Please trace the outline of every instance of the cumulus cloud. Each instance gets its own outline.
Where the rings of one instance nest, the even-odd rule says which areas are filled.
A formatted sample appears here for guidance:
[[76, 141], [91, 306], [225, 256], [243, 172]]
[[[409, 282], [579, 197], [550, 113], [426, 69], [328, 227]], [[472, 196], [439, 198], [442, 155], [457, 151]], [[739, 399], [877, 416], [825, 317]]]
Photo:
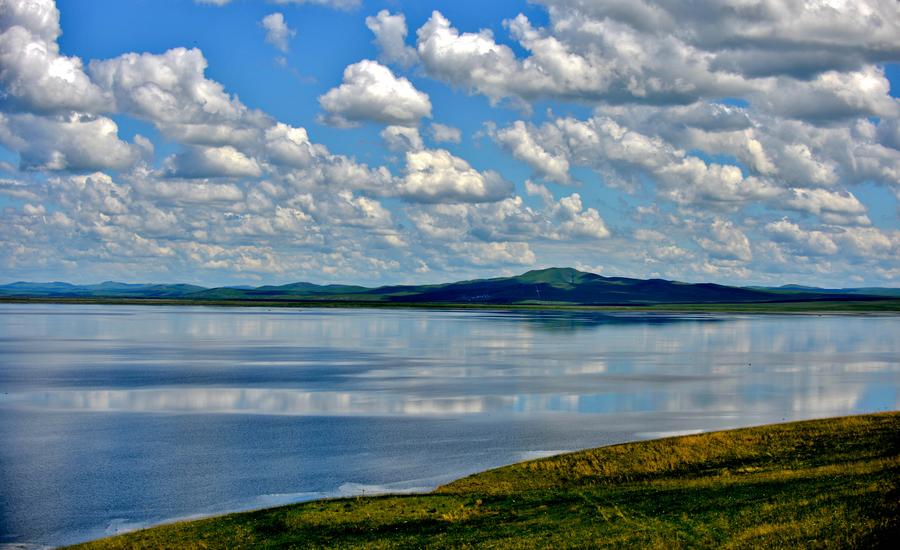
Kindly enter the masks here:
[[746, 235], [729, 221], [718, 218], [709, 226], [709, 237], [700, 237], [695, 240], [702, 248], [711, 253], [714, 257], [729, 260], [737, 260], [745, 263], [752, 259], [752, 253], [750, 247], [750, 242]]
[[572, 166], [591, 167], [607, 185], [633, 191], [639, 187], [682, 207], [698, 207], [718, 212], [737, 211], [754, 204], [777, 210], [791, 210], [815, 215], [825, 223], [869, 225], [866, 209], [852, 194], [834, 189], [840, 181], [849, 184], [874, 181], [890, 186], [900, 185], [900, 153], [879, 143], [891, 118], [877, 124], [863, 119], [851, 126], [823, 127], [810, 123], [760, 115], [749, 109], [698, 104], [689, 108], [637, 107], [598, 109], [590, 119], [558, 118], [538, 126], [519, 120], [504, 128], [489, 130], [489, 135], [507, 151], [533, 168], [536, 175], [561, 183], [570, 183]]
[[777, 88], [762, 94], [755, 94], [753, 98], [755, 103], [772, 114], [815, 121], [829, 121], [861, 116], [897, 117], [900, 112], [900, 101], [890, 96], [890, 85], [881, 68], [866, 66], [857, 71], [847, 72], [830, 71], [820, 74], [812, 81], [788, 81], [779, 83]]
[[322, 144], [316, 144], [311, 141], [305, 128], [298, 128], [282, 123], [278, 123], [265, 130], [265, 150], [270, 162], [277, 164], [298, 168], [308, 167], [318, 160], [329, 156], [327, 149]]
[[884, 260], [891, 262], [900, 248], [900, 231], [886, 231], [872, 227], [851, 227], [825, 226], [821, 229], [806, 229], [785, 218], [765, 225], [765, 230], [776, 242], [786, 247], [791, 254], [802, 256], [834, 256], [840, 253], [861, 261]]
[[526, 181], [527, 192], [531, 195], [541, 196], [542, 208], [532, 208], [519, 196], [508, 197], [494, 203], [470, 203], [423, 205], [408, 208], [406, 213], [420, 233], [429, 239], [444, 241], [467, 241], [506, 242], [542, 240], [547, 241], [587, 241], [604, 239], [611, 234], [595, 208], [584, 208], [580, 195], [576, 193], [557, 201], [546, 187]]
[[471, 167], [466, 161], [442, 149], [407, 152], [406, 157], [406, 173], [399, 185], [399, 194], [410, 200], [424, 202], [485, 202], [496, 201], [510, 195], [513, 189], [512, 184], [504, 179], [496, 172], [491, 170], [480, 172]]
[[328, 123], [340, 126], [352, 126], [364, 122], [376, 122], [392, 125], [415, 126], [422, 117], [430, 117], [432, 107], [428, 95], [417, 90], [407, 78], [395, 76], [390, 69], [375, 61], [365, 60], [348, 66], [345, 70], [342, 85], [332, 89], [319, 98], [320, 105], [329, 113], [324, 119]]
[[229, 146], [217, 147], [206, 147], [192, 146], [182, 153], [169, 157], [166, 161], [166, 173], [171, 176], [186, 178], [233, 177], [259, 177], [263, 172], [256, 160], [248, 157], [233, 147]]
[[492, 132], [494, 139], [515, 156], [529, 164], [540, 175], [561, 183], [568, 183], [570, 179], [569, 170], [572, 165], [588, 166], [603, 174], [609, 184], [627, 187], [633, 183], [623, 180], [642, 174], [654, 177], [660, 195], [679, 204], [706, 204], [720, 207], [773, 198], [781, 192], [767, 180], [751, 176], [745, 176], [738, 166], [709, 162], [688, 153], [657, 136], [643, 134], [605, 116], [598, 116], [583, 121], [572, 118], [557, 119], [538, 127], [518, 121], [508, 127]]
[[405, 43], [408, 32], [404, 14], [391, 15], [388, 10], [381, 10], [377, 15], [366, 17], [366, 26], [375, 34], [375, 42], [380, 50], [380, 59], [386, 63], [394, 63], [406, 67], [413, 65], [417, 60], [416, 50]]
[[559, 219], [559, 232], [570, 238], [586, 237], [591, 238], [605, 238], [611, 234], [596, 209], [592, 208], [583, 209], [581, 197], [577, 192], [560, 200], [558, 209], [552, 214]]
[[838, 247], [831, 236], [821, 231], [804, 231], [796, 224], [785, 219], [767, 224], [765, 228], [768, 233], [778, 241], [788, 243], [793, 247], [795, 252], [805, 255], [831, 255], [838, 252]]
[[490, 31], [460, 32], [438, 11], [417, 31], [417, 52], [430, 76], [488, 97], [493, 103], [506, 98], [519, 103], [545, 98], [596, 103], [687, 105], [705, 98], [745, 97], [760, 107], [780, 115], [819, 121], [865, 115], [883, 116], [897, 112], [897, 103], [889, 94], [877, 64], [900, 57], [900, 11], [894, 2], [875, 0], [856, 2], [796, 2], [778, 0], [761, 5], [734, 6], [717, 2], [605, 2], [600, 5], [580, 0], [541, 0], [549, 9], [550, 21], [546, 27], [537, 28], [522, 14], [505, 22], [508, 33], [528, 54], [519, 58], [511, 48], [496, 41]]
[[[410, 39], [404, 15], [383, 10], [365, 19], [379, 51], [379, 60], [350, 64], [340, 84], [320, 97], [324, 121], [341, 126], [378, 122], [384, 151], [364, 150], [368, 164], [331, 152], [302, 126], [285, 123], [246, 105], [223, 84], [207, 77], [207, 60], [198, 49], [176, 48], [159, 53], [129, 53], [87, 64], [59, 50], [60, 14], [51, 0], [0, 0], [0, 145], [19, 156], [19, 170], [4, 162], [0, 191], [7, 202], [0, 224], [0, 261], [9, 277], [57, 276], [70, 270], [82, 277], [141, 276], [158, 279], [268, 277], [359, 281], [359, 273], [387, 282], [414, 271], [442, 281], [461, 273], [477, 276], [536, 263], [603, 264], [607, 272], [697, 280], [777, 282], [782, 271], [807, 282], [861, 275], [875, 285], [897, 280], [900, 236], [874, 202], [900, 196], [900, 113], [883, 65], [898, 58], [898, 4], [880, 0], [742, 3], [707, 0], [633, 1], [537, 0], [548, 9], [546, 25], [520, 15], [503, 22], [500, 37], [485, 29], [460, 29], [436, 11]], [[418, 125], [433, 112], [432, 100], [396, 71], [416, 66], [415, 78], [429, 77], [526, 113], [539, 105], [547, 114], [488, 126], [483, 135], [534, 172], [521, 194], [497, 172], [426, 143], [462, 143], [460, 129], [437, 123]], [[122, 140], [116, 121], [120, 114], [153, 124], [177, 151], [138, 135]], [[286, 51], [293, 32], [281, 16], [263, 25], [273, 46]], [[358, 1], [306, 2], [351, 10]], [[576, 193], [543, 182], [579, 185]], [[581, 117], [553, 115], [553, 111], [591, 113]], [[436, 115], [453, 116], [440, 105]]]
[[125, 169], [142, 158], [142, 147], [119, 140], [118, 127], [114, 121], [108, 118], [74, 114], [69, 116], [46, 117], [23, 113], [5, 115], [0, 112], [0, 144], [20, 154], [20, 167], [27, 170], [59, 171], [63, 170], [74, 171], [105, 169]]
[[526, 127], [524, 121], [516, 121], [510, 127], [497, 131], [494, 136], [495, 140], [517, 158], [524, 161], [534, 168], [537, 173], [550, 179], [562, 183], [566, 183], [570, 181], [568, 160], [564, 155], [551, 153], [538, 144]]
[[4, 0], [0, 6], [0, 82], [4, 91], [0, 96], [0, 109], [26, 111], [38, 114], [53, 114], [73, 110], [97, 113], [106, 110], [110, 107], [108, 99], [103, 90], [96, 86], [85, 73], [80, 58], [61, 55], [56, 40], [60, 34], [59, 13], [53, 0], [36, 0], [32, 1]]
[[505, 98], [529, 101], [542, 98], [554, 98], [585, 101], [689, 103], [708, 95], [738, 95], [752, 87], [736, 74], [712, 71], [707, 57], [688, 45], [672, 40], [645, 41], [635, 29], [605, 19], [585, 21], [574, 14], [565, 17], [558, 11], [551, 11], [551, 17], [563, 17], [562, 21], [555, 21], [554, 32], [534, 28], [523, 14], [505, 23], [511, 34], [531, 55], [521, 60], [510, 47], [497, 43], [488, 29], [476, 33], [459, 31], [439, 12], [435, 11], [427, 22], [417, 32], [417, 50], [425, 69], [434, 77], [483, 94], [495, 102]]
[[161, 54], [145, 54], [130, 53], [108, 60], [91, 62], [89, 69], [92, 78], [104, 89], [112, 93], [118, 111], [155, 123], [164, 131], [193, 124], [218, 125], [225, 124], [234, 125], [253, 114], [239, 100], [226, 93], [222, 84], [205, 78], [207, 61], [199, 49], [174, 48]]
[[869, 225], [870, 223], [865, 206], [851, 193], [847, 192], [842, 193], [829, 191], [824, 189], [792, 189], [791, 196], [785, 201], [786, 207], [818, 215], [825, 223], [842, 224]]
[[414, 127], [396, 126], [387, 126], [382, 130], [380, 135], [389, 149], [396, 152], [403, 152], [413, 150], [420, 150], [424, 148], [424, 144], [418, 129]]
[[266, 32], [265, 40], [283, 53], [287, 53], [289, 49], [289, 41], [296, 35], [296, 31], [288, 26], [285, 21], [283, 14], [279, 12], [274, 12], [264, 17], [260, 23]]

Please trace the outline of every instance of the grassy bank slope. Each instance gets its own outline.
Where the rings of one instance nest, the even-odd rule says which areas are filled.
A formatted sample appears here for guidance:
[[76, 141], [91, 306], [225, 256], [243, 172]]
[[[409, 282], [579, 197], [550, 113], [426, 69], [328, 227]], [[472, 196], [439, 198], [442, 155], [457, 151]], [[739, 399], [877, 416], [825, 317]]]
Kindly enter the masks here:
[[369, 548], [470, 546], [504, 548], [636, 546], [641, 547], [880, 547], [896, 543], [900, 530], [900, 412], [760, 427], [612, 446], [512, 465], [461, 479], [426, 495], [372, 497], [319, 501], [154, 528], [87, 544], [83, 548], [233, 548], [312, 547]]

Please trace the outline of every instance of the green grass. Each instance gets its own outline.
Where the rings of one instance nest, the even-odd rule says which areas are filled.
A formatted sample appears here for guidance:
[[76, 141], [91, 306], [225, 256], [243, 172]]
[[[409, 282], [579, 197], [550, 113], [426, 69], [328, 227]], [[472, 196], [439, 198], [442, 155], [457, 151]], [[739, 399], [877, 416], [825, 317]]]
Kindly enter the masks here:
[[554, 548], [634, 547], [645, 548], [787, 548], [808, 547], [859, 548], [892, 547], [900, 534], [900, 412], [766, 426], [613, 446], [511, 465], [458, 480], [425, 495], [366, 497], [319, 501], [157, 527], [82, 545], [94, 549], [136, 548]]

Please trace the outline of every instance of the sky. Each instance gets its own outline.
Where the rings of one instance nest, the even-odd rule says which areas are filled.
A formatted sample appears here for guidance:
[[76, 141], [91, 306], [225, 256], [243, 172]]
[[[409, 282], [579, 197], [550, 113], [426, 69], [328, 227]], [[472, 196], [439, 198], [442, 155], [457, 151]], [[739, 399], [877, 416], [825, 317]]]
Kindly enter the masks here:
[[210, 285], [279, 284], [298, 281], [365, 284], [425, 283], [514, 274], [549, 266], [569, 266], [604, 275], [746, 285], [900, 286], [900, 2], [889, 0], [616, 0], [451, 1], [395, 0], [0, 0], [0, 281], [181, 282]]

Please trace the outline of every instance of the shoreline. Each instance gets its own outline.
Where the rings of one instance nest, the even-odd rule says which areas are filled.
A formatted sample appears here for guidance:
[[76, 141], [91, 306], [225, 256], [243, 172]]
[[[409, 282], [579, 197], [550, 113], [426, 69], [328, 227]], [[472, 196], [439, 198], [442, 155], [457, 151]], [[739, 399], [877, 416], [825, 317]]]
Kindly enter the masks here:
[[[846, 525], [835, 525], [834, 537], [849, 537], [846, 541], [887, 541], [900, 527], [897, 502], [877, 503], [885, 494], [898, 490], [897, 475], [900, 470], [900, 411], [878, 413], [780, 423], [617, 444], [524, 461], [466, 476], [425, 493], [372, 495], [316, 500], [210, 517], [198, 520], [158, 524], [150, 528], [80, 544], [72, 548], [109, 548], [171, 546], [252, 547], [259, 544], [300, 544], [348, 546], [451, 545], [482, 542], [484, 536], [502, 535], [499, 546], [546, 542], [561, 534], [557, 529], [581, 518], [586, 509], [596, 506], [606, 523], [593, 519], [580, 527], [597, 535], [610, 528], [628, 544], [670, 540], [669, 526], [646, 514], [638, 513], [649, 524], [638, 529], [625, 523], [612, 527], [610, 518], [631, 516], [628, 506], [652, 507], [658, 498], [667, 499], [671, 491], [681, 495], [671, 506], [704, 507], [715, 516], [715, 507], [703, 500], [725, 496], [725, 503], [759, 520], [774, 521], [779, 515], [771, 517], [756, 510], [761, 491], [775, 491], [762, 501], [783, 501], [788, 508], [799, 507], [817, 520], [800, 519], [791, 527], [799, 538], [787, 538], [787, 542], [836, 542], [828, 538], [810, 538], [810, 529], [827, 530], [819, 515], [839, 524], [841, 505], [853, 520]], [[546, 517], [542, 529], [519, 531], [522, 507], [531, 503], [548, 516], [547, 500], [572, 504], [560, 517]], [[719, 540], [704, 527], [689, 545], [713, 546], [735, 540], [730, 536]], [[772, 543], [765, 528], [744, 543]], [[747, 530], [743, 521], [719, 526], [718, 530]], [[838, 504], [810, 503], [811, 495], [825, 495]], [[562, 547], [592, 539], [578, 538], [553, 541]], [[625, 497], [607, 510], [601, 502], [605, 499]], [[430, 529], [421, 532], [408, 524], [424, 521]], [[855, 514], [869, 514], [878, 511], [868, 522], [859, 521]], [[688, 521], [669, 510], [676, 525]], [[747, 503], [726, 494], [736, 491]], [[391, 529], [373, 528], [387, 521]], [[273, 521], [284, 528], [272, 531]]]
[[817, 314], [866, 315], [870, 314], [893, 315], [900, 314], [900, 299], [830, 301], [789, 301], [734, 303], [688, 303], [581, 305], [575, 304], [497, 304], [475, 303], [419, 303], [364, 301], [314, 301], [196, 300], [141, 298], [81, 298], [45, 297], [33, 298], [2, 296], [0, 304], [116, 305], [167, 306], [238, 307], [300, 309], [342, 309], [457, 310], [534, 311], [676, 313], [731, 313], [754, 314]]

